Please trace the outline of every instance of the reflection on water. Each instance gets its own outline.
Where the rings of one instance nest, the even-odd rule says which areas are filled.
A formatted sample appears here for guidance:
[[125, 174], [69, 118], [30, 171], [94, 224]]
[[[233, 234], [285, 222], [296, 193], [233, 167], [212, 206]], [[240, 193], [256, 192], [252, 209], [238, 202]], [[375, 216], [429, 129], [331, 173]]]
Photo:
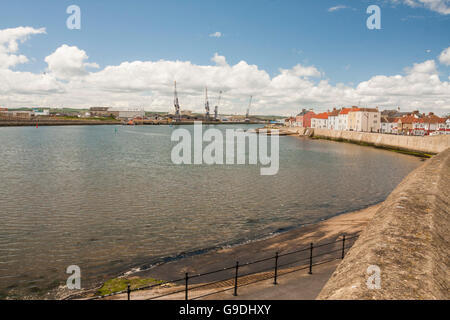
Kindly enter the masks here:
[[[158, 258], [263, 236], [278, 230], [329, 217], [339, 213], [355, 210], [383, 200], [408, 173], [421, 163], [415, 158], [375, 149], [348, 144], [280, 136], [280, 169], [276, 176], [261, 176], [258, 166], [241, 165], [193, 166], [172, 164], [170, 160], [172, 128], [167, 126], [119, 127], [116, 135], [112, 126], [72, 126], [74, 127], [0, 128], [0, 220], [0, 295], [42, 295], [64, 282], [68, 276], [65, 272], [67, 265], [81, 266], [83, 288], [133, 266], [154, 261]], [[218, 128], [252, 128], [248, 125], [234, 126], [218, 126]]]

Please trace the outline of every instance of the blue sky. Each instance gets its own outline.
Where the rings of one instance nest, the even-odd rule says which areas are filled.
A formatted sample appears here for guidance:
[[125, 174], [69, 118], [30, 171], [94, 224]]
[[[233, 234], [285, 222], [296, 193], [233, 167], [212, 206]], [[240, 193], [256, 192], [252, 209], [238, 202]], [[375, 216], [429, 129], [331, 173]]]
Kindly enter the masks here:
[[[352, 87], [377, 75], [390, 76], [403, 73], [406, 68], [431, 59], [437, 60], [442, 51], [450, 46], [450, 14], [444, 14], [423, 6], [411, 7], [399, 1], [290, 1], [286, 0], [202, 1], [35, 1], [0, 2], [0, 29], [12, 28], [23, 26], [46, 29], [46, 34], [33, 35], [20, 46], [20, 53], [29, 58], [29, 62], [15, 66], [12, 70], [38, 73], [46, 70], [47, 64], [43, 59], [65, 43], [85, 51], [91, 61], [97, 63], [101, 69], [111, 65], [118, 65], [125, 61], [157, 61], [161, 59], [172, 61], [188, 61], [196, 65], [214, 65], [210, 58], [216, 53], [225, 57], [228, 65], [234, 65], [242, 60], [267, 72], [270, 77], [276, 77], [280, 68], [289, 69], [298, 64], [316, 67], [333, 86], [341, 82]], [[375, 3], [381, 7], [381, 30], [369, 30], [366, 26], [366, 7]], [[68, 30], [65, 25], [67, 17], [66, 9], [71, 3], [81, 7], [81, 30]], [[450, 67], [442, 63], [439, 67], [439, 78], [448, 81]], [[337, 6], [346, 7], [329, 12], [329, 8]], [[222, 37], [210, 37], [214, 32], [220, 32]]]

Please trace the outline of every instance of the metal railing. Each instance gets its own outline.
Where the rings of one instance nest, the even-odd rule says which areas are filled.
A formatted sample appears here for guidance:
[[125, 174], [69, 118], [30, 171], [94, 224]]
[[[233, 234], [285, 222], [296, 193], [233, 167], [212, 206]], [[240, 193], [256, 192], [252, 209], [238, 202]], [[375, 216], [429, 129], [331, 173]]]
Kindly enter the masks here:
[[[100, 299], [126, 293], [129, 301], [133, 292], [154, 289], [159, 287], [170, 286], [180, 283], [173, 291], [162, 293], [148, 298], [148, 300], [158, 299], [178, 294], [184, 294], [184, 300], [190, 300], [189, 294], [203, 288], [214, 287], [209, 290], [213, 290], [215, 285], [225, 285], [225, 289], [216, 290], [191, 298], [193, 300], [232, 290], [234, 296], [238, 296], [238, 288], [273, 278], [273, 284], [277, 286], [279, 277], [296, 272], [304, 270], [308, 270], [308, 274], [313, 275], [313, 267], [334, 261], [338, 259], [344, 259], [346, 251], [354, 244], [348, 242], [358, 238], [360, 234], [356, 233], [350, 236], [343, 235], [336, 240], [331, 242], [315, 244], [311, 242], [309, 246], [291, 252], [283, 253], [276, 252], [274, 256], [261, 259], [241, 264], [237, 261], [235, 265], [202, 273], [189, 275], [186, 271], [184, 277], [137, 288], [131, 289], [129, 283], [126, 290], [116, 292], [100, 296], [96, 296], [90, 299]], [[196, 284], [191, 282], [203, 277], [219, 274], [220, 273], [226, 273], [227, 277], [204, 283]], [[239, 272], [250, 267], [263, 264], [267, 265], [271, 260], [273, 263], [259, 270], [254, 270], [242, 273]], [[253, 275], [259, 275], [260, 277], [254, 281], [249, 278]], [[333, 246], [332, 250], [323, 250], [329, 246]], [[324, 260], [316, 260], [320, 257], [324, 257]], [[290, 261], [288, 257], [295, 257]], [[232, 281], [232, 285], [225, 284]], [[337, 257], [335, 253], [339, 253]]]

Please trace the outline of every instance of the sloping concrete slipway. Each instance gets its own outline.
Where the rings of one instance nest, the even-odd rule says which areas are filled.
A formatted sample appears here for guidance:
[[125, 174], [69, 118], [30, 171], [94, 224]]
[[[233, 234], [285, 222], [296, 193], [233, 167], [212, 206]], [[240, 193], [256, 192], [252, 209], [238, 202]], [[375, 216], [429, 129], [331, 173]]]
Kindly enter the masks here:
[[[317, 299], [450, 299], [449, 283], [450, 247], [449, 239], [450, 235], [450, 149], [447, 149], [431, 159], [407, 176], [380, 207], [361, 235], [320, 293]], [[436, 148], [435, 144], [431, 142], [431, 148]]]

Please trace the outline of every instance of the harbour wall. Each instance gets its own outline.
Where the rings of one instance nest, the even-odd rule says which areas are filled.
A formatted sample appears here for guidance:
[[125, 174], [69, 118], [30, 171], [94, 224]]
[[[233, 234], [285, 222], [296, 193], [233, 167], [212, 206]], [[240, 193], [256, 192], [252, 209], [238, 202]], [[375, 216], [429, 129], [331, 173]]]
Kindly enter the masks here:
[[[448, 149], [428, 160], [421, 166], [408, 175], [381, 205], [370, 222], [345, 257], [319, 295], [319, 299], [450, 299], [450, 171], [450, 149]], [[378, 273], [380, 282], [375, 281]]]
[[429, 154], [437, 154], [445, 150], [450, 147], [450, 135], [426, 136], [411, 136], [387, 134], [349, 131], [344, 131], [324, 129], [317, 129], [303, 128], [297, 132], [301, 135], [307, 135], [316, 138], [370, 145], [397, 150], [410, 151]]

